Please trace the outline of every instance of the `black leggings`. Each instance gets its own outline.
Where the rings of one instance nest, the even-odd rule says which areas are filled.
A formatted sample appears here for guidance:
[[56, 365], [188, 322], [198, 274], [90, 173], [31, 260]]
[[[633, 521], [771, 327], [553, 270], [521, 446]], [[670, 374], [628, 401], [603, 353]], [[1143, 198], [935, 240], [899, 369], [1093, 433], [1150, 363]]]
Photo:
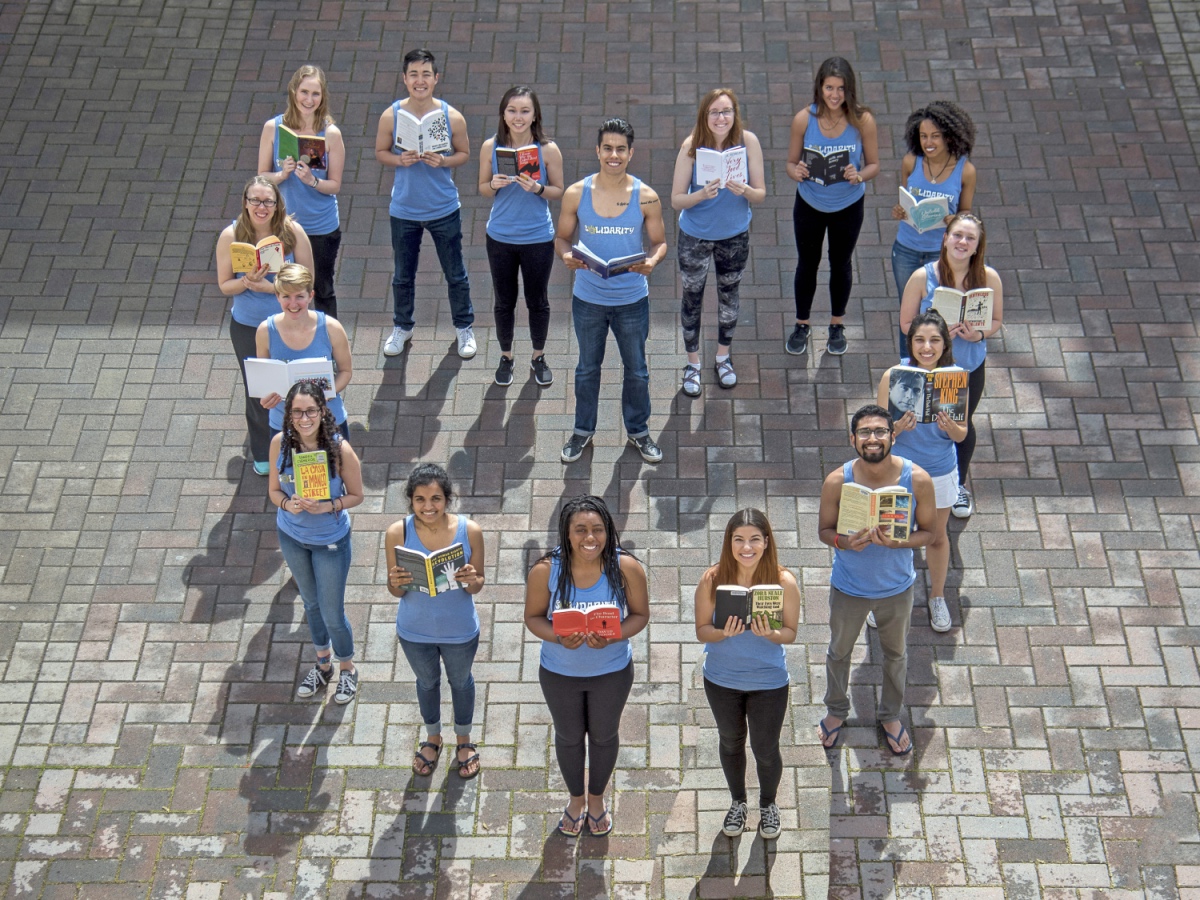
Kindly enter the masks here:
[[966, 484], [968, 469], [976, 446], [976, 430], [973, 420], [973, 415], [984, 390], [986, 360], [970, 373], [968, 383], [967, 428], [967, 434], [963, 441], [955, 445], [957, 460], [959, 486]]
[[817, 283], [817, 275], [824, 241], [828, 233], [828, 255], [830, 266], [829, 290], [832, 316], [839, 317], [845, 315], [853, 283], [852, 257], [864, 220], [865, 197], [841, 210], [827, 213], [814, 209], [797, 193], [793, 213], [793, 222], [798, 261], [794, 279], [794, 289], [797, 321], [809, 320]]
[[256, 334], [257, 326], [246, 325], [230, 318], [229, 334], [242, 375], [242, 381], [245, 394], [245, 417], [253, 462], [267, 462], [272, 434], [269, 424], [269, 411], [262, 406], [258, 398], [249, 397], [245, 373], [245, 359], [257, 356]]
[[498, 241], [487, 234], [486, 244], [494, 291], [494, 318], [498, 341], [503, 352], [511, 352], [514, 338], [515, 312], [518, 296], [518, 271], [522, 277], [533, 351], [544, 351], [550, 317], [547, 287], [555, 258], [553, 241], [531, 244], [515, 244]]
[[309, 235], [314, 264], [314, 308], [337, 320], [337, 301], [334, 282], [337, 257], [340, 249], [341, 235], [340, 229], [336, 229], [327, 235]]
[[757, 768], [760, 794], [759, 805], [763, 807], [775, 802], [783, 768], [780, 746], [780, 734], [788, 707], [789, 685], [767, 690], [743, 691], [719, 686], [705, 678], [704, 685], [709, 704], [717, 724], [719, 739], [719, 757], [733, 802], [746, 802], [747, 794], [745, 781], [746, 759], [745, 743], [748, 733]]
[[561, 773], [571, 795], [576, 797], [584, 795], [585, 743], [586, 738], [588, 769], [587, 792], [593, 795], [603, 795], [615, 767], [619, 749], [619, 729], [621, 716], [633, 683], [633, 661], [617, 672], [588, 677], [564, 676], [539, 667], [539, 680], [554, 723], [556, 752]]

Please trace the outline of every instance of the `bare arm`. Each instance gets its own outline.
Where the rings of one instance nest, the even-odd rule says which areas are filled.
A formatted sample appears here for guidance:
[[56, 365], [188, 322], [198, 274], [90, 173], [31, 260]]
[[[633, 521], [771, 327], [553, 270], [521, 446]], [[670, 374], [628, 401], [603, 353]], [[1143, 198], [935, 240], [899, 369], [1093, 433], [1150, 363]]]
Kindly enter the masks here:
[[707, 199], [716, 198], [719, 188], [719, 180], [715, 179], [707, 183], [699, 190], [689, 193], [695, 160], [689, 153], [691, 145], [690, 135], [682, 144], [676, 158], [672, 184], [671, 203], [673, 209], [680, 211], [691, 208]]
[[791, 128], [787, 161], [787, 173], [793, 180], [798, 182], [807, 179], [809, 174], [807, 166], [801, 161], [802, 157], [804, 136], [809, 122], [810, 113], [807, 107], [796, 114], [792, 122]]
[[[338, 501], [338, 508], [344, 510], [350, 509], [363, 503], [364, 497], [360, 460], [348, 441], [343, 439], [340, 443], [339, 475], [342, 479], [346, 493]], [[319, 501], [324, 504], [332, 501]]]
[[823, 483], [818, 514], [818, 535], [821, 542], [838, 549], [836, 529], [840, 503], [841, 490], [844, 483], [844, 476], [840, 466], [828, 475]]
[[563, 160], [560, 148], [553, 142], [546, 142], [541, 148], [546, 169], [546, 177], [545, 188], [541, 196], [548, 201], [554, 201], [562, 198], [565, 191], [563, 167]]
[[385, 551], [388, 562], [388, 575], [387, 588], [392, 597], [403, 598], [407, 592], [407, 585], [411, 583], [412, 577], [408, 570], [398, 565], [395, 556], [395, 547], [404, 545], [405, 539], [405, 517], [390, 525], [385, 534]]
[[378, 162], [387, 167], [408, 167], [421, 160], [421, 156], [414, 151], [393, 152], [395, 122], [393, 109], [390, 105], [381, 116], [378, 124], [375, 145], [375, 156]]
[[258, 174], [268, 178], [277, 185], [289, 177], [296, 168], [296, 161], [289, 157], [283, 161], [281, 171], [275, 172], [274, 144], [276, 127], [273, 117], [265, 122], [260, 138], [258, 158]]
[[273, 285], [265, 280], [270, 267], [264, 266], [239, 278], [235, 275], [232, 265], [231, 247], [234, 242], [234, 226], [230, 225], [223, 230], [218, 239], [215, 256], [216, 260], [218, 287], [225, 296], [235, 296], [249, 290], [268, 292], [273, 291]]
[[856, 175], [861, 182], [870, 181], [878, 175], [880, 170], [878, 151], [878, 137], [876, 121], [871, 113], [864, 113], [860, 129], [863, 147], [863, 169], [858, 169], [852, 164], [845, 168], [845, 177], [850, 180], [855, 180]]
[[296, 173], [301, 182], [322, 194], [335, 195], [340, 191], [345, 159], [345, 147], [340, 129], [331, 125], [326, 127], [326, 159], [327, 163], [326, 176], [319, 179], [307, 164], [301, 161], [296, 163]]
[[[491, 198], [495, 196], [498, 190], [510, 183], [508, 177], [494, 173], [492, 166], [492, 154], [495, 138], [487, 138], [481, 147], [479, 160], [478, 183], [478, 188], [481, 195]], [[503, 184], [498, 183], [503, 179]]]
[[645, 629], [649, 621], [649, 612], [648, 590], [646, 574], [641, 564], [628, 555], [624, 553], [620, 559], [620, 567], [626, 583], [626, 616], [621, 625], [621, 640], [629, 639]]
[[[910, 153], [906, 153], [902, 161], [899, 179], [899, 185], [902, 187], [906, 186], [908, 180], [915, 168], [916, 157]], [[896, 202], [892, 209], [892, 217], [896, 220], [903, 220], [905, 217], [905, 210], [903, 206]]]
[[967, 212], [972, 209], [977, 180], [977, 169], [969, 160], [964, 166], [962, 176], [962, 188], [957, 209], [958, 213]]
[[[551, 621], [547, 616], [550, 601], [549, 576], [551, 565], [550, 560], [543, 560], [534, 565], [527, 578], [524, 615], [525, 626], [534, 636], [546, 641], [556, 641]], [[566, 640], [583, 637], [580, 635], [574, 635]], [[577, 640], [576, 646], [581, 645], [583, 640]]]
[[483, 588], [485, 583], [484, 568], [485, 570], [484, 542], [481, 527], [473, 521], [467, 520], [467, 535], [471, 553], [471, 561], [458, 569], [454, 577], [468, 594], [476, 596]]
[[584, 263], [571, 257], [571, 251], [578, 227], [578, 209], [582, 194], [582, 182], [577, 182], [565, 190], [560, 211], [555, 240], [555, 252], [569, 269], [585, 268]]
[[756, 135], [747, 131], [743, 134], [747, 157], [747, 164], [749, 183], [745, 184], [733, 182], [727, 183], [727, 189], [736, 194], [745, 197], [749, 203], [756, 204], [764, 200], [767, 194], [765, 183], [765, 170], [761, 145]]
[[311, 273], [315, 270], [314, 265], [311, 244], [305, 231], [294, 218], [289, 218], [295, 237], [295, 244], [293, 248], [293, 254], [295, 262], [305, 267]]
[[353, 373], [352, 354], [349, 347], [347, 335], [341, 323], [334, 319], [326, 317], [326, 325], [332, 347], [332, 353], [337, 371], [335, 377], [334, 389], [339, 394], [343, 392], [352, 379]]
[[667, 253], [667, 243], [661, 203], [657, 193], [643, 184], [640, 195], [640, 206], [642, 211], [647, 238], [652, 246], [645, 260], [631, 267], [632, 271], [649, 276], [656, 265], [664, 259]]
[[900, 328], [906, 335], [913, 319], [918, 314], [921, 302], [925, 294], [926, 275], [923, 266], [912, 274], [905, 286], [902, 298], [900, 316]]

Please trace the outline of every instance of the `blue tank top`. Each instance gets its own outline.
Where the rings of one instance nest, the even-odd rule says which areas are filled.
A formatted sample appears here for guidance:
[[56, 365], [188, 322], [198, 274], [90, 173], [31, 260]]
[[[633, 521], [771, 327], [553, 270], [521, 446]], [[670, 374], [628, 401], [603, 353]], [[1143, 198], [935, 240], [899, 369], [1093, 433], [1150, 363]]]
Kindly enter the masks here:
[[[281, 310], [277, 295], [273, 293], [248, 290], [234, 296], [231, 314], [234, 321], [255, 328], [265, 320]], [[286, 253], [284, 262], [289, 263], [295, 262], [294, 253]], [[273, 284], [275, 280], [275, 273], [267, 273], [266, 280]], [[235, 278], [243, 278], [245, 273], [236, 273]]]
[[[644, 249], [642, 234], [644, 217], [640, 209], [640, 192], [642, 184], [639, 178], [634, 178], [628, 207], [617, 218], [600, 217], [593, 208], [591, 195], [595, 174], [585, 179], [578, 211], [579, 238], [593, 254], [605, 260], [631, 255]], [[646, 276], [631, 271], [604, 280], [589, 270], [582, 269], [575, 272], [573, 294], [583, 301], [606, 306], [618, 306], [632, 304], [648, 296], [648, 281]]]
[[[954, 440], [934, 422], [932, 423], [919, 423], [911, 430], [900, 432], [895, 441], [893, 450], [898, 455], [909, 459], [932, 476], [948, 475], [957, 468], [957, 457]], [[901, 365], [916, 365], [910, 358], [903, 359]]]
[[[836, 138], [826, 138], [821, 132], [818, 121], [818, 107], [815, 103], [810, 108], [810, 115], [804, 138], [804, 148], [817, 150], [825, 155], [842, 150], [850, 150], [850, 162], [860, 171], [863, 165], [863, 146], [860, 131], [847, 120], [843, 132]], [[828, 186], [820, 186], [808, 178], [798, 183], [798, 192], [809, 206], [821, 212], [835, 212], [845, 209], [865, 196], [865, 185], [844, 181]]]
[[718, 642], [705, 644], [703, 667], [704, 677], [715, 684], [733, 690], [747, 691], [772, 690], [788, 685], [790, 679], [786, 666], [786, 656], [784, 647], [755, 634], [748, 628], [740, 634]]
[[[964, 155], [959, 158], [949, 177], [943, 182], [934, 184], [926, 176], [924, 170], [924, 156], [917, 156], [914, 169], [905, 186], [910, 193], [919, 201], [930, 197], [940, 197], [948, 200], [949, 214], [953, 215], [957, 212], [962, 190], [962, 173], [968, 158]], [[900, 221], [898, 228], [896, 239], [901, 245], [923, 253], [937, 253], [940, 249], [945, 231], [944, 227], [920, 233], [906, 221]]]
[[[480, 623], [473, 597], [464, 588], [459, 587], [430, 597], [417, 591], [407, 592], [399, 601], [396, 617], [396, 631], [400, 638], [416, 643], [466, 643], [480, 633]], [[417, 535], [413, 515], [405, 518], [405, 547], [425, 553], [431, 553]], [[467, 534], [467, 517], [460, 514], [457, 518], [457, 526], [453, 541], [463, 544], [465, 564], [471, 561], [471, 550]]]
[[[339, 215], [336, 195], [327, 195], [301, 181], [298, 174], [294, 173], [277, 186], [284, 199], [287, 211], [304, 229], [307, 234], [319, 236], [329, 234], [339, 229]], [[282, 171], [279, 149], [279, 128], [282, 123], [283, 115], [275, 116], [275, 132], [273, 152], [273, 172]], [[326, 176], [326, 169], [313, 168], [314, 175], [320, 179]], [[326, 133], [323, 128], [315, 134], [323, 137]]]
[[[510, 184], [496, 192], [486, 228], [487, 234], [497, 241], [514, 244], [527, 244], [542, 243], [553, 240], [555, 231], [548, 201], [535, 193], [528, 191], [516, 184]], [[543, 153], [539, 151], [539, 175], [537, 181], [543, 184], [547, 183], [545, 162]], [[494, 137], [491, 161], [493, 173], [498, 171]]]
[[[860, 598], [881, 599], [898, 594], [908, 589], [916, 581], [912, 549], [893, 549], [871, 543], [860, 551], [835, 549], [831, 578], [831, 585], [844, 593]], [[903, 465], [898, 484], [912, 493], [912, 461], [899, 456]], [[853, 459], [843, 464], [844, 483], [853, 484]], [[914, 494], [912, 511], [914, 526], [916, 521], [916, 498]]]
[[[726, 188], [719, 190], [716, 197], [704, 200], [692, 207], [679, 212], [678, 221], [680, 229], [690, 236], [703, 240], [716, 241], [728, 239], [748, 230], [752, 215], [749, 201], [743, 196], [738, 196]], [[688, 194], [704, 188], [696, 179], [696, 167], [694, 162]]]
[[[613, 642], [603, 648], [597, 649], [584, 645], [572, 651], [555, 641], [543, 641], [540, 656], [540, 665], [552, 672], [566, 676], [591, 677], [623, 670], [632, 661], [632, 648], [628, 639]], [[623, 598], [618, 599], [610, 588], [607, 576], [602, 573], [595, 584], [585, 589], [575, 588], [571, 593], [570, 608], [584, 609], [601, 604], [615, 604], [620, 607], [621, 620], [626, 619], [627, 611]], [[550, 600], [546, 615], [552, 620], [552, 611], [558, 607], [557, 584], [562, 558], [557, 552], [551, 559], [551, 570], [549, 576]]]
[[[987, 350], [987, 340], [969, 341], [964, 338], [956, 336], [951, 340], [955, 364], [969, 372], [972, 372], [985, 362]], [[920, 304], [919, 312], [924, 313], [932, 307], [934, 291], [940, 284], [937, 273], [937, 263], [927, 263], [924, 268], [926, 276], [926, 293]]]
[[[294, 513], [286, 510], [282, 506], [277, 509], [276, 521], [277, 528], [298, 542], [316, 545], [334, 543], [349, 533], [351, 525], [349, 514], [346, 510], [313, 514], [305, 512]], [[280, 453], [276, 466], [282, 461], [286, 464], [280, 477], [280, 488], [289, 498], [295, 494], [290, 454], [285, 444], [281, 440]], [[344, 484], [339, 474], [331, 479], [331, 497], [336, 498], [345, 495]], [[339, 435], [335, 439], [335, 446], [340, 448], [341, 439]]]
[[[333, 360], [332, 346], [328, 333], [325, 313], [317, 311], [317, 325], [314, 337], [308, 346], [300, 350], [293, 349], [285, 343], [276, 326], [275, 315], [266, 319], [268, 331], [270, 359], [290, 362], [297, 359], [312, 358], [322, 358]], [[327, 400], [327, 404], [338, 425], [346, 421], [346, 412], [342, 398], [338, 396], [331, 400]], [[281, 402], [269, 411], [269, 423], [272, 430], [282, 431], [285, 404]]]
[[[432, 168], [421, 161], [409, 167], [395, 167], [389, 212], [392, 217], [419, 222], [433, 221], [450, 215], [460, 207], [459, 195], [453, 179], [453, 168]], [[402, 102], [398, 100], [391, 105], [394, 118], [392, 151], [398, 155], [402, 153], [396, 146], [397, 125]], [[453, 135], [448, 104], [444, 101], [438, 101], [446, 118], [448, 134]], [[452, 150], [442, 154], [448, 156], [454, 154]]]

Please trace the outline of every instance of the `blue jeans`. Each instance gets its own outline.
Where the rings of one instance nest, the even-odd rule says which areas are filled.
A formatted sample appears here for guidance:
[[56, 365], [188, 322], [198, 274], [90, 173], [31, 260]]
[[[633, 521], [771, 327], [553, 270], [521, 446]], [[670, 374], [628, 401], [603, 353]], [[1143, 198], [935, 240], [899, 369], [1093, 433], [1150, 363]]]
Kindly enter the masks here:
[[[893, 274], [897, 287], [900, 302], [902, 302], [905, 287], [912, 274], [927, 264], [939, 260], [940, 251], [924, 252], [908, 248], [897, 241], [893, 243], [891, 259]], [[903, 329], [899, 329], [899, 341], [898, 345], [901, 359], [909, 356], [907, 336]]]
[[608, 306], [591, 303], [572, 297], [572, 313], [575, 333], [579, 347], [579, 360], [575, 372], [575, 434], [589, 436], [595, 433], [598, 413], [601, 373], [609, 329], [615, 337], [623, 366], [622, 410], [626, 431], [631, 438], [639, 438], [649, 434], [648, 422], [650, 413], [649, 375], [645, 350], [649, 327], [649, 305], [647, 296], [631, 304]]
[[471, 640], [461, 643], [429, 643], [409, 641], [403, 638], [397, 638], [415, 675], [419, 708], [429, 736], [440, 734], [442, 729], [440, 705], [441, 699], [441, 668], [443, 663], [451, 691], [455, 735], [468, 736], [471, 732], [475, 703], [475, 684], [471, 670], [480, 638], [476, 634]]
[[319, 655], [327, 655], [331, 645], [334, 653], [341, 662], [353, 659], [354, 649], [352, 630], [345, 613], [345, 588], [351, 561], [351, 536], [349, 532], [333, 544], [313, 544], [301, 543], [280, 530], [278, 536], [281, 551], [300, 592], [314, 645]]
[[410, 330], [414, 327], [415, 283], [423, 232], [427, 230], [432, 238], [447, 285], [453, 323], [457, 329], [473, 325], [474, 315], [470, 295], [468, 275], [463, 260], [460, 210], [456, 211], [440, 219], [423, 222], [390, 217], [391, 235], [394, 257], [394, 274], [392, 282], [394, 298], [393, 322], [395, 326]]

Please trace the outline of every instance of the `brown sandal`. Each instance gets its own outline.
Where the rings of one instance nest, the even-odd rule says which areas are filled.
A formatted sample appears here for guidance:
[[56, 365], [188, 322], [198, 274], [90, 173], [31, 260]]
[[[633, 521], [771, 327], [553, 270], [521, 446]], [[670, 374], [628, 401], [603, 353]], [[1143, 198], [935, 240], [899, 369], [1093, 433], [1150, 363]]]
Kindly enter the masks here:
[[[442, 745], [427, 741], [420, 744], [413, 761], [413, 773], [420, 777], [428, 777], [433, 775], [438, 766]], [[433, 748], [436, 753], [432, 760], [424, 756], [422, 752], [426, 747]], [[420, 771], [418, 767], [424, 768], [426, 771]]]

